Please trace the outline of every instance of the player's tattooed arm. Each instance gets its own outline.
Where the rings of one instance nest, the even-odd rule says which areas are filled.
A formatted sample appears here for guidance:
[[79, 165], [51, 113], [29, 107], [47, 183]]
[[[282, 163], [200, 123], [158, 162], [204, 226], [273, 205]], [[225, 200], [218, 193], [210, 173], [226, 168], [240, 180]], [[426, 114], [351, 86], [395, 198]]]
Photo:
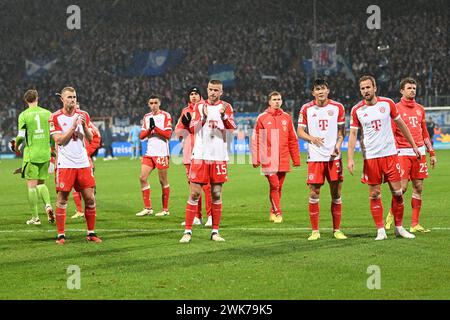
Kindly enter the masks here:
[[354, 171], [354, 165], [355, 167], [354, 160], [354, 154], [356, 143], [357, 137], [357, 133], [358, 129], [354, 128], [350, 128], [350, 131], [348, 145], [348, 156], [347, 167], [351, 175], [353, 175]]
[[305, 132], [305, 127], [301, 125], [299, 125], [298, 128], [297, 133], [300, 138], [319, 147], [323, 146], [324, 138], [318, 137], [314, 137]]
[[332, 154], [330, 155], [333, 157], [337, 157], [340, 155], [341, 151], [341, 147], [344, 140], [345, 134], [345, 125], [338, 125], [338, 136], [336, 144]]

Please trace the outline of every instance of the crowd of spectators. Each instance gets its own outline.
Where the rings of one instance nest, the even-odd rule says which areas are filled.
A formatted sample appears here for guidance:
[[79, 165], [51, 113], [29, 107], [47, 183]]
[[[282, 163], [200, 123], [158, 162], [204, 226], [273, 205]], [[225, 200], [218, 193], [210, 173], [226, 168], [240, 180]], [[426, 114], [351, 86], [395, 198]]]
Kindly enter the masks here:
[[[311, 58], [311, 45], [314, 41], [313, 1], [224, 0], [212, 1], [203, 0], [95, 1], [80, 0], [77, 4], [81, 10], [81, 30], [69, 30], [65, 22], [70, 15], [66, 11], [73, 1], [57, 0], [17, 1], [1, 2], [0, 11], [6, 14], [0, 22], [2, 26], [0, 60], [0, 135], [12, 134], [17, 117], [23, 108], [22, 94], [26, 89], [35, 88], [39, 91], [41, 104], [53, 111], [61, 106], [54, 94], [67, 85], [76, 87], [81, 107], [95, 117], [129, 118], [134, 123], [146, 113], [146, 100], [151, 93], [163, 95], [163, 108], [176, 117], [185, 103], [186, 89], [192, 85], [205, 86], [209, 78], [208, 67], [215, 64], [232, 64], [235, 68], [235, 85], [226, 89], [224, 98], [235, 105], [237, 111], [260, 111], [266, 107], [266, 95], [272, 90], [279, 90], [289, 102], [287, 108], [294, 112], [311, 97], [308, 85], [312, 78], [303, 68], [302, 60]], [[378, 78], [381, 94], [398, 100], [398, 82], [403, 76], [413, 76], [419, 81], [418, 96], [422, 98], [428, 95], [450, 95], [449, 73], [448, 16], [447, 0], [427, 1], [423, 0], [377, 1], [381, 11], [381, 30], [369, 30], [366, 25], [368, 1], [338, 1], [325, 0], [316, 2], [317, 43], [337, 43], [337, 52], [344, 60], [352, 77], [342, 72], [327, 76], [334, 99], [343, 102], [348, 110], [359, 100], [359, 93], [356, 79], [363, 74], [373, 74]], [[183, 60], [161, 76], [129, 76], [126, 71], [133, 61], [133, 53], [139, 50], [153, 51], [158, 49], [183, 50]], [[33, 61], [58, 61], [49, 71], [33, 77], [26, 77], [25, 64], [26, 59]]]

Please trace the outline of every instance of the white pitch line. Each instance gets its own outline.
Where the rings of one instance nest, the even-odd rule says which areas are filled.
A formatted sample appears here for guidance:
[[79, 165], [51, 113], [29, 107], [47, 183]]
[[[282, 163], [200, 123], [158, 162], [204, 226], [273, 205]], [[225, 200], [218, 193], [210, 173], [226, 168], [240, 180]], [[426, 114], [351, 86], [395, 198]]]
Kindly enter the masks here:
[[[147, 233], [170, 232], [181, 232], [185, 229], [181, 227], [177, 229], [96, 229], [96, 231], [101, 232], [114, 232], [137, 233]], [[297, 228], [226, 228], [226, 227], [222, 230], [239, 231], [277, 231], [281, 232], [286, 231], [310, 231], [310, 228], [306, 228], [301, 227]], [[22, 233], [51, 232], [56, 232], [56, 229], [42, 229], [44, 230], [36, 229], [26, 230], [25, 228], [21, 230], [0, 230], [0, 233]], [[344, 228], [344, 230], [368, 230], [373, 229], [370, 227], [356, 227], [352, 228]], [[429, 229], [433, 230], [437, 230], [450, 231], [450, 227], [435, 227]], [[71, 232], [86, 232], [86, 229], [67, 229], [64, 231]], [[207, 228], [194, 228], [194, 230], [205, 230], [207, 231], [211, 229]], [[329, 231], [333, 228], [321, 228], [321, 230]]]

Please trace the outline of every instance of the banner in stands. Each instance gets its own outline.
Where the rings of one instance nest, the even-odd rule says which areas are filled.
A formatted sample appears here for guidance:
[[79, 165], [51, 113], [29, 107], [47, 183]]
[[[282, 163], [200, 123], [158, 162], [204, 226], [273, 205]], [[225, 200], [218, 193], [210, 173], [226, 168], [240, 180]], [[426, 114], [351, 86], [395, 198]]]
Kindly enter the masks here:
[[144, 75], [149, 76], [158, 76], [162, 75], [166, 73], [169, 67], [175, 66], [182, 60], [183, 54], [181, 49], [174, 50], [162, 49], [163, 50], [149, 51], [138, 51], [134, 52], [132, 64], [128, 68], [128, 76], [140, 76]]
[[51, 69], [58, 61], [58, 59], [48, 60], [39, 59], [31, 60], [26, 59], [25, 62], [25, 76], [28, 78], [37, 76], [41, 76]]
[[211, 65], [208, 70], [208, 72], [210, 79], [216, 79], [222, 81], [224, 87], [227, 87], [234, 86], [235, 83], [235, 79], [234, 66], [233, 66], [229, 64], [222, 64], [220, 65]]
[[312, 59], [313, 69], [315, 69], [322, 72], [323, 71], [333, 72], [337, 71], [336, 43], [327, 44], [325, 43], [317, 43], [311, 45], [312, 53]]

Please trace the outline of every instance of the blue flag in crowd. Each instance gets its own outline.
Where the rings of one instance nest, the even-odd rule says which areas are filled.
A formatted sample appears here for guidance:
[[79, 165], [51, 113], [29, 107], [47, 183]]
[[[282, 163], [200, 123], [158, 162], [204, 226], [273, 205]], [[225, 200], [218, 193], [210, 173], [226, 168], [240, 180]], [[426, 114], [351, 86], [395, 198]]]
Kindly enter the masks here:
[[140, 76], [144, 75], [149, 76], [158, 76], [162, 75], [166, 73], [169, 67], [176, 66], [181, 60], [183, 56], [182, 50], [176, 50], [160, 49], [162, 50], [148, 51], [139, 51], [135, 52], [133, 56], [133, 60], [132, 64], [128, 67], [128, 76]]
[[29, 78], [39, 76], [41, 76], [50, 70], [58, 61], [58, 59], [48, 60], [39, 59], [35, 59], [34, 61], [27, 59], [25, 61], [25, 76]]
[[235, 82], [234, 66], [233, 66], [229, 64], [223, 64], [221, 65], [211, 65], [209, 68], [208, 72], [210, 80], [215, 79], [222, 81], [224, 87], [234, 86]]

